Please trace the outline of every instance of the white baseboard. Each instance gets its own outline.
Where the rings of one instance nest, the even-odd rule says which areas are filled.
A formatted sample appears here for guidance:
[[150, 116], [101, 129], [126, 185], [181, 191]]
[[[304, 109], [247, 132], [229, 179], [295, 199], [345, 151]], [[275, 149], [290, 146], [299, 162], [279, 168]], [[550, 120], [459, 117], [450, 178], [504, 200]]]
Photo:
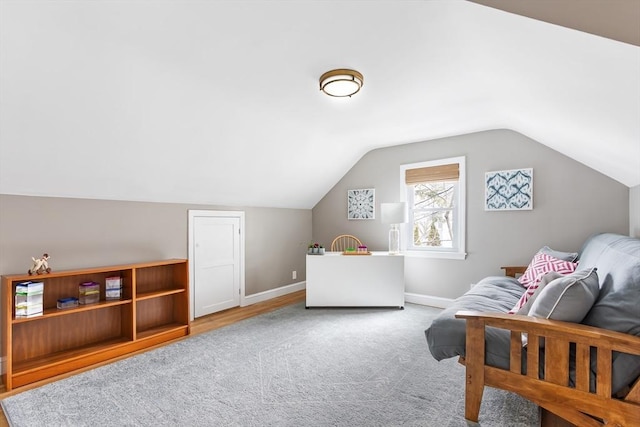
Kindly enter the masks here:
[[[306, 289], [306, 281], [304, 281], [284, 286], [244, 297], [241, 303], [241, 306], [247, 306], [268, 300], [291, 293]], [[453, 299], [410, 293], [405, 293], [405, 302], [435, 307], [438, 308], [447, 308], [453, 303]]]
[[435, 307], [440, 308], [448, 308], [453, 303], [453, 299], [432, 296], [410, 293], [405, 293], [405, 302]]
[[284, 286], [274, 289], [246, 296], [242, 299], [241, 304], [242, 307], [265, 301], [281, 296], [291, 293], [306, 289], [306, 281], [296, 283]]

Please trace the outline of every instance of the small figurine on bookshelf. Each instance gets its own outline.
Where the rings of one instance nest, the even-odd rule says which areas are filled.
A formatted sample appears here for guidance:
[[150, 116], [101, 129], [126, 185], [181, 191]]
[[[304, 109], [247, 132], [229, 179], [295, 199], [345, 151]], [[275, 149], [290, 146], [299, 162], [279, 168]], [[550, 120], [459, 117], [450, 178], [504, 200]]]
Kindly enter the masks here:
[[50, 257], [48, 253], [44, 253], [42, 257], [37, 259], [32, 257], [33, 263], [31, 269], [27, 270], [29, 275], [35, 274], [40, 275], [38, 274], [50, 273], [51, 269], [48, 264], [48, 260]]

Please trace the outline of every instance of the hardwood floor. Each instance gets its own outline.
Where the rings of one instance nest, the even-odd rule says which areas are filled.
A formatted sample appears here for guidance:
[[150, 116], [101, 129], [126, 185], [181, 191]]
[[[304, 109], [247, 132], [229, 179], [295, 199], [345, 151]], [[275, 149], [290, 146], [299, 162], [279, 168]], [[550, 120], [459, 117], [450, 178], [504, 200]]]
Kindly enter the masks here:
[[[239, 321], [275, 310], [285, 306], [305, 301], [305, 291], [303, 290], [276, 298], [244, 307], [238, 307], [216, 313], [196, 319], [191, 324], [191, 336], [199, 334], [232, 324]], [[11, 395], [44, 385], [45, 384], [103, 365], [135, 355], [156, 348], [154, 347], [138, 352], [117, 358], [111, 361], [99, 364], [92, 367], [79, 370], [72, 373], [64, 374], [54, 378], [42, 381], [22, 387], [20, 389], [9, 392], [5, 392], [4, 385], [0, 390], [0, 399], [3, 399]], [[4, 414], [0, 409], [0, 427], [8, 427], [8, 423]], [[180, 339], [189, 339], [187, 337]], [[159, 346], [166, 345], [165, 343]]]

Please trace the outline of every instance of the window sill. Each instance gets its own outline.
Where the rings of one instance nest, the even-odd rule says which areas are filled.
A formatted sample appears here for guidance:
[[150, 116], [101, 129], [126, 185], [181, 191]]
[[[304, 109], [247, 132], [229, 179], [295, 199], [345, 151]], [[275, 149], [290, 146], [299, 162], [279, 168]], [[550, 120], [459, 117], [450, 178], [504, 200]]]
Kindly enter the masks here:
[[434, 251], [414, 251], [408, 250], [403, 252], [406, 257], [417, 258], [447, 259], [451, 259], [462, 260], [466, 259], [466, 252], [456, 252]]

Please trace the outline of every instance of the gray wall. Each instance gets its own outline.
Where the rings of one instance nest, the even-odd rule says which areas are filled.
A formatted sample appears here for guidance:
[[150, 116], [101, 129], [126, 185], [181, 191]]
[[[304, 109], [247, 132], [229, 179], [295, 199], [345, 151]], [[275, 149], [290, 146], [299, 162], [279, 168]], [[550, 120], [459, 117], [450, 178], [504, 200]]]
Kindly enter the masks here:
[[[217, 206], [115, 201], [0, 195], [0, 274], [26, 273], [31, 264], [31, 257], [38, 257], [45, 251], [51, 255], [50, 264], [54, 269], [59, 270], [188, 257], [188, 209], [226, 210]], [[245, 294], [249, 295], [306, 280], [305, 249], [311, 238], [311, 211], [302, 209], [242, 208], [234, 207], [227, 210], [244, 210], [245, 217]], [[297, 270], [298, 278], [292, 281], [292, 270]]]
[[[500, 265], [527, 265], [534, 253], [544, 245], [560, 250], [578, 250], [588, 235], [597, 232], [629, 233], [629, 188], [521, 134], [506, 130], [495, 130], [374, 150], [366, 154], [313, 209], [313, 239], [329, 245], [334, 236], [343, 233], [355, 234], [373, 250], [387, 250], [388, 227], [378, 220], [380, 202], [391, 202], [400, 200], [400, 165], [410, 163], [465, 155], [467, 167], [466, 260], [407, 258], [405, 264], [406, 292], [445, 298], [456, 298], [468, 290], [471, 284], [488, 275], [501, 275]], [[483, 180], [486, 171], [526, 168], [534, 168], [534, 209], [530, 211], [485, 212], [483, 203], [484, 193]], [[346, 219], [346, 190], [357, 188], [376, 188], [376, 221], [350, 221]]]
[[630, 232], [629, 232], [631, 236], [640, 238], [640, 186], [629, 188], [630, 219]]

